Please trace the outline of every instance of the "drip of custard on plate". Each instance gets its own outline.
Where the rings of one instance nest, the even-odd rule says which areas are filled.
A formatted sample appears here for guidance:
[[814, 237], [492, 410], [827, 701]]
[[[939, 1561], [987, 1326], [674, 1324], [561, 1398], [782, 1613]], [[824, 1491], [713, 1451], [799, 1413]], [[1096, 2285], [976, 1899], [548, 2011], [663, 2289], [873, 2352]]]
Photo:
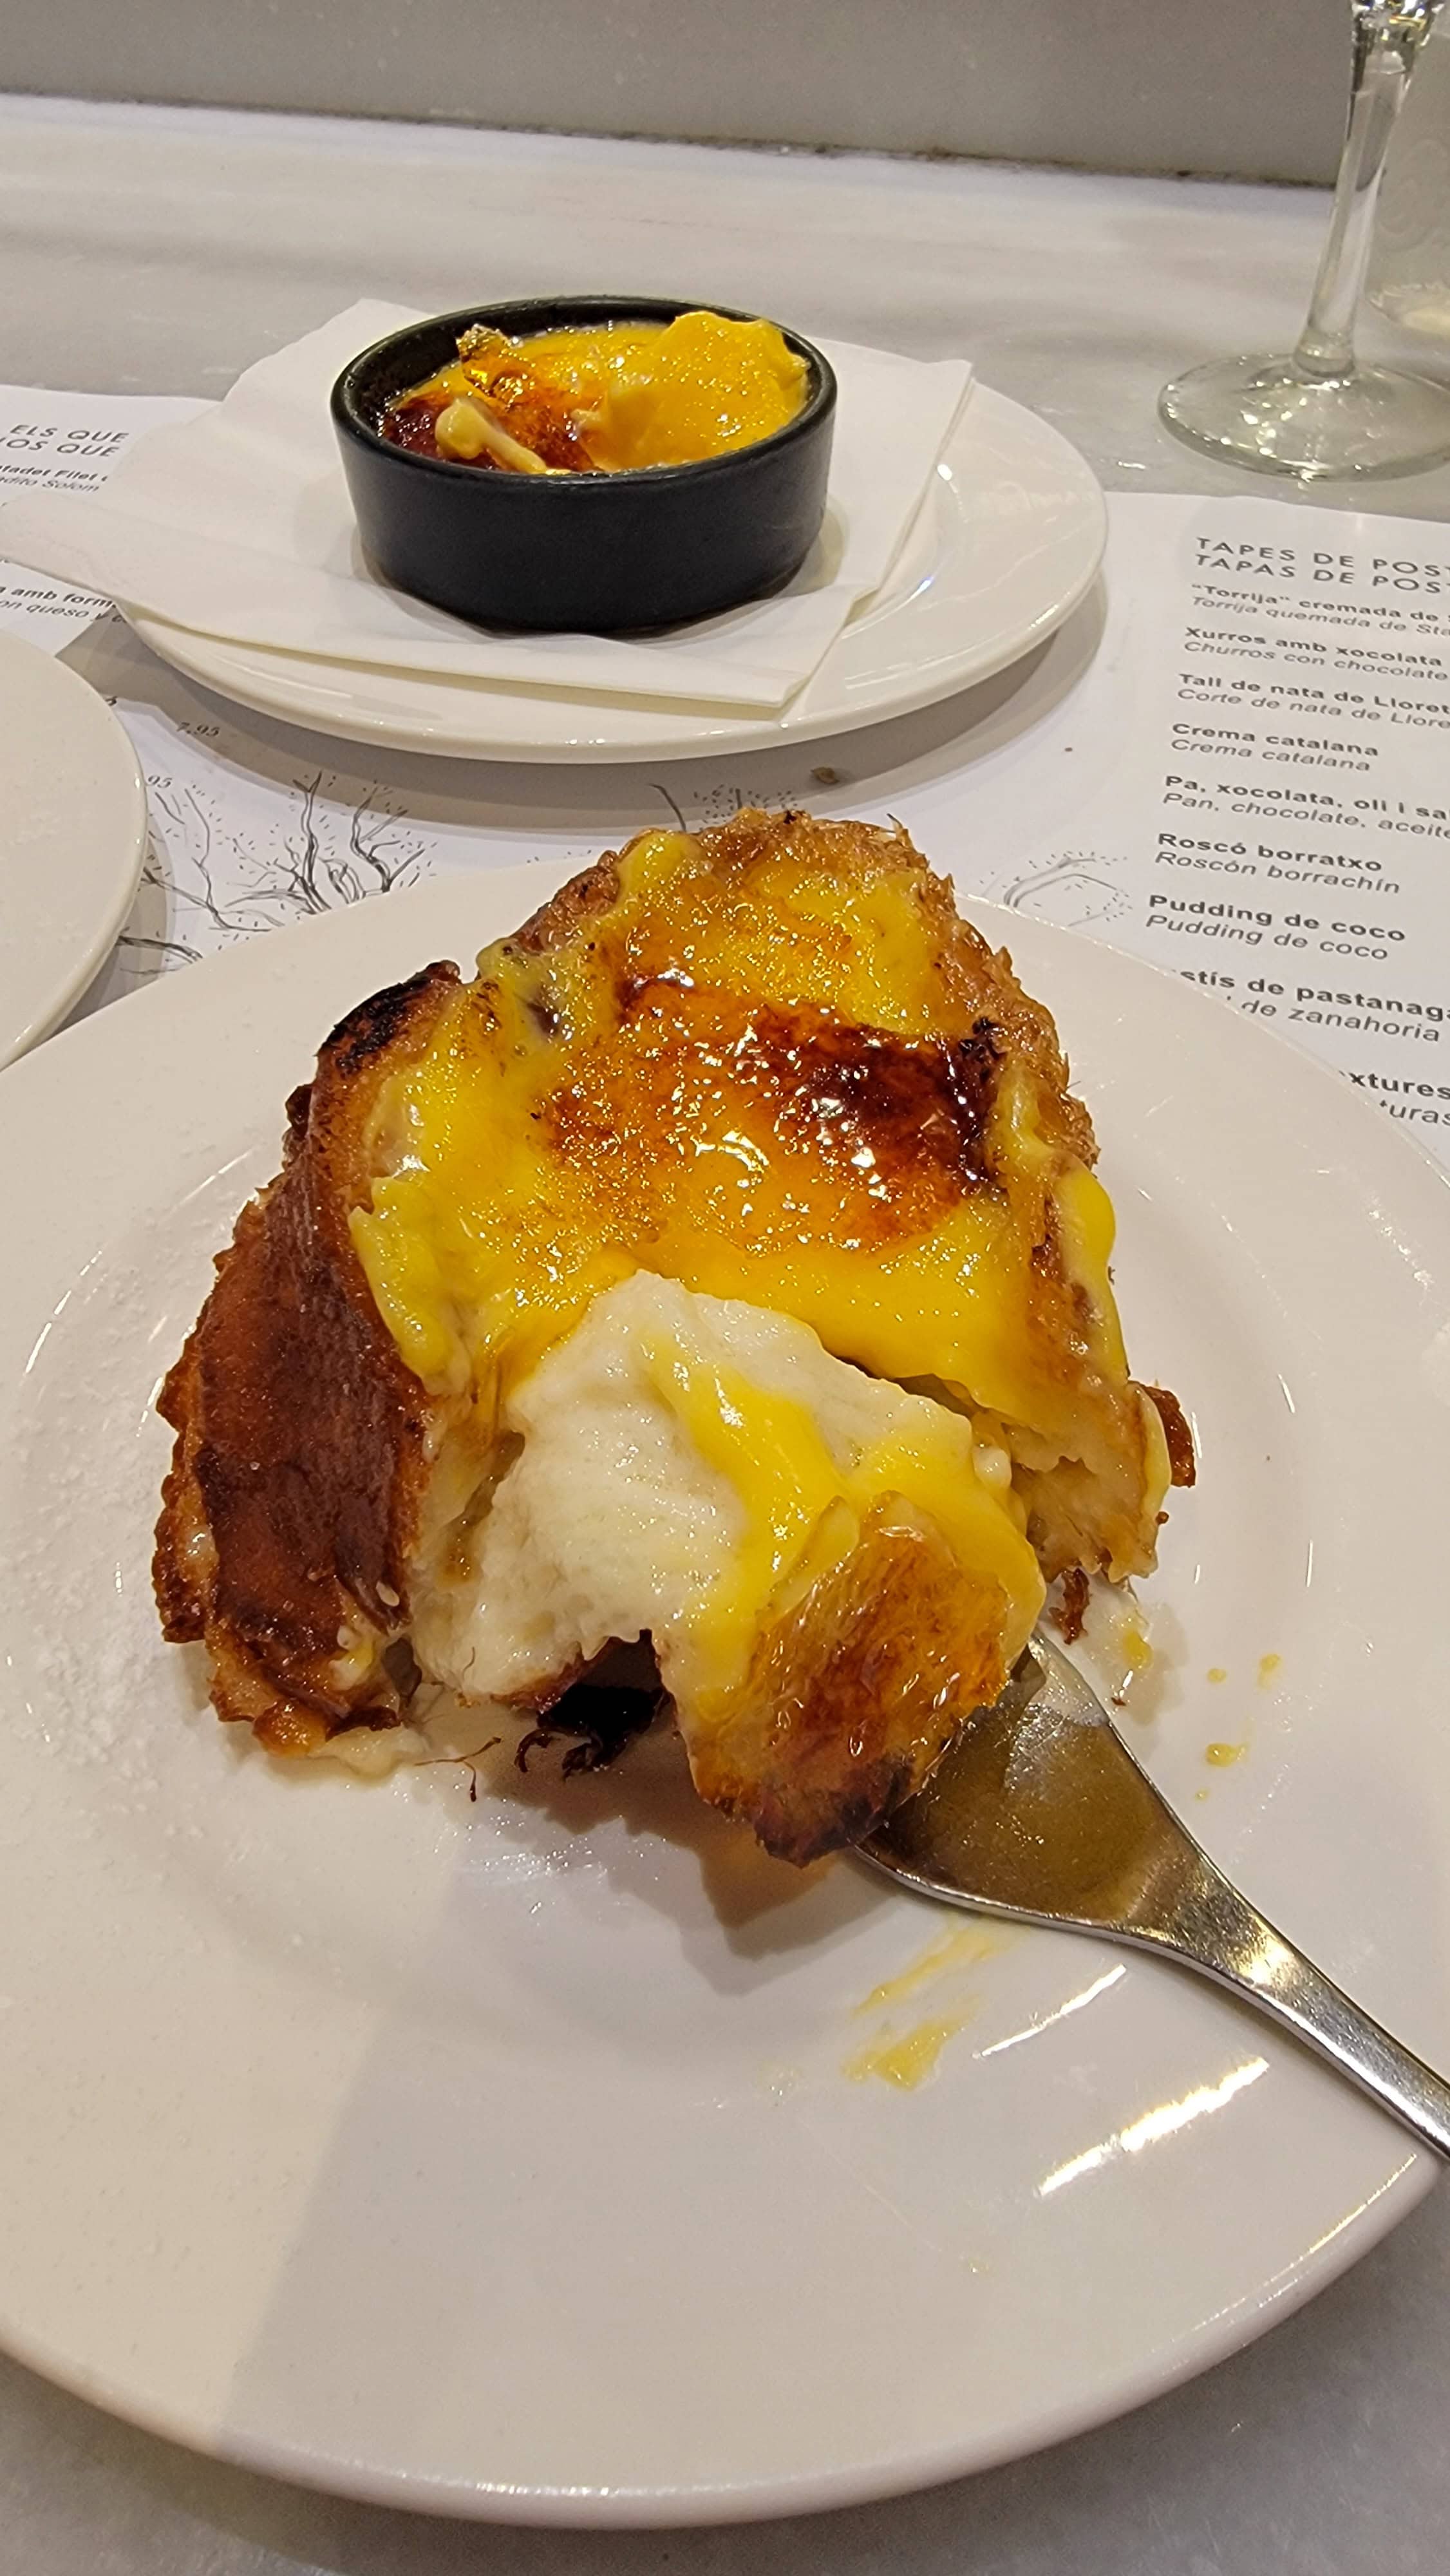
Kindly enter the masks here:
[[668, 324], [629, 321], [563, 329], [517, 338], [477, 325], [461, 336], [457, 359], [389, 403], [378, 422], [383, 437], [413, 452], [486, 468], [528, 473], [615, 472], [678, 465], [718, 456], [770, 436], [793, 420], [806, 399], [808, 368], [774, 324], [761, 320], [739, 321], [704, 310], [683, 314]]
[[1175, 1400], [1130, 1379], [1109, 1271], [1114, 1219], [1052, 1025], [899, 832], [749, 812], [715, 833], [649, 832], [563, 889], [536, 919], [483, 953], [472, 982], [439, 965], [360, 1006], [326, 1042], [310, 1090], [293, 1098], [285, 1169], [244, 1215], [161, 1405], [179, 1433], [158, 1536], [157, 1588], [168, 1635], [207, 1643], [215, 1705], [283, 1755], [345, 1750], [348, 1735], [402, 1726], [417, 1675], [567, 1730], [578, 1693], [632, 1648], [681, 1735], [699, 1792], [798, 1863], [859, 1839], [920, 1785], [972, 1712], [999, 1695], [1056, 1576], [1147, 1573], [1168, 1483], [1192, 1481], [1192, 1452]]

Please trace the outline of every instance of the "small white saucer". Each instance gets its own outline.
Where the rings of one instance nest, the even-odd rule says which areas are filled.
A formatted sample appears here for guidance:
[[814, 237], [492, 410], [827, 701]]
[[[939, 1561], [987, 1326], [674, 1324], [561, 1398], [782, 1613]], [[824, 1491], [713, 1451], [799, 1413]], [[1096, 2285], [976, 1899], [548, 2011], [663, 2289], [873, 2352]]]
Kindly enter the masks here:
[[640, 699], [602, 699], [334, 662], [209, 637], [138, 612], [130, 618], [137, 633], [166, 661], [220, 695], [309, 729], [370, 744], [472, 758], [593, 763], [731, 753], [838, 734], [934, 703], [995, 674], [1052, 633], [1078, 604], [1096, 577], [1106, 537], [1105, 499], [1090, 468], [1065, 439], [1034, 413], [980, 384], [974, 388], [888, 585], [853, 619], [809, 683], [779, 716], [739, 716]]

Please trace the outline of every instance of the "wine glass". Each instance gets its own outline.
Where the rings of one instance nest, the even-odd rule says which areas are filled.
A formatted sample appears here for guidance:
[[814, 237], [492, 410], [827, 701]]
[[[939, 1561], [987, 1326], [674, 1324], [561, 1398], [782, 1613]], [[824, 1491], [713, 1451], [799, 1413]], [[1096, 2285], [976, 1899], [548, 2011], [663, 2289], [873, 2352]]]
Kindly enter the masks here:
[[1216, 360], [1180, 376], [1159, 395], [1159, 414], [1166, 427], [1187, 444], [1230, 463], [1305, 480], [1411, 472], [1450, 458], [1450, 389], [1399, 371], [1357, 364], [1352, 333], [1367, 270], [1375, 208], [1388, 144], [1421, 46], [1437, 18], [1441, 0], [1352, 0], [1354, 54], [1350, 109], [1331, 220], [1303, 332], [1291, 354]]

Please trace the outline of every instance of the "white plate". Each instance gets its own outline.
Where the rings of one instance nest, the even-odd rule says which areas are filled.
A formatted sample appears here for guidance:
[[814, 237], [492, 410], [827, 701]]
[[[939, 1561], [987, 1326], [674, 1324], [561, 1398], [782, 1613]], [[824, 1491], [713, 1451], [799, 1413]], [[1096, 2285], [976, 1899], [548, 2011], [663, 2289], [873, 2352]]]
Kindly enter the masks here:
[[29, 644], [0, 633], [0, 1066], [7, 1063], [53, 1028], [90, 982], [114, 943], [136, 892], [148, 838], [145, 785], [130, 741], [104, 700], [72, 671]]
[[[0, 2335], [20, 2357], [142, 2423], [261, 2469], [407, 2505], [537, 2522], [672, 2522], [805, 2509], [902, 2489], [1025, 2451], [1129, 2406], [1250, 2338], [1374, 2242], [1432, 2178], [1398, 2130], [1266, 2025], [1171, 1969], [1070, 1937], [960, 1923], [844, 1862], [799, 1880], [681, 1790], [668, 1745], [591, 1781], [484, 1784], [444, 1767], [375, 1787], [267, 1766], [201, 1707], [190, 1656], [159, 1645], [148, 1596], [149, 1531], [167, 1438], [149, 1409], [242, 1196], [274, 1167], [283, 1098], [344, 1006], [424, 959], [464, 956], [536, 905], [557, 870], [456, 877], [269, 937], [112, 1006], [4, 1076], [9, 1226], [0, 1363], [6, 1654], [0, 1739]], [[1058, 1015], [1100, 1126], [1122, 1221], [1120, 1272], [1136, 1364], [1192, 1401], [1203, 1475], [1164, 1533], [1160, 1712], [1139, 1738], [1156, 1775], [1259, 1901], [1417, 2048], [1450, 2059], [1445, 1940], [1450, 1777], [1441, 1596], [1450, 1331], [1450, 1202], [1445, 1179], [1337, 1080], [1180, 981], [1016, 915], [993, 922]], [[882, 2032], [963, 2021], [920, 2090], [844, 2071]], [[956, 1950], [889, 2009], [866, 2000], [944, 1939]], [[1205, 1763], [1210, 1739], [1249, 1743], [1233, 1770]]]
[[974, 389], [887, 588], [848, 627], [812, 680], [780, 717], [736, 718], [638, 700], [597, 700], [328, 662], [195, 634], [162, 620], [131, 613], [134, 630], [163, 658], [219, 694], [293, 723], [363, 742], [459, 756], [554, 762], [605, 762], [745, 751], [836, 734], [928, 705], [991, 676], [1051, 634], [1086, 594], [1098, 570], [1106, 538], [1106, 504], [1090, 468], [1062, 436], [1032, 412], [979, 384]]

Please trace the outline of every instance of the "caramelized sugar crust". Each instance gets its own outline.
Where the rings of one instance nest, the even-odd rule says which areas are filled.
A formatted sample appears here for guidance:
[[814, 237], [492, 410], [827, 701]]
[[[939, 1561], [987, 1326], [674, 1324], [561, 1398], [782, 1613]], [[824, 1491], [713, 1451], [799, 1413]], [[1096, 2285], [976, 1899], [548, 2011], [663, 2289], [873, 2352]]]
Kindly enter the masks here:
[[[663, 1125], [673, 1138], [717, 1136], [728, 1117], [772, 1159], [782, 1182], [777, 1225], [811, 1227], [830, 1203], [836, 1246], [853, 1252], [926, 1233], [966, 1190], [986, 1182], [984, 1132], [995, 1088], [998, 1052], [990, 1023], [946, 1044], [841, 1024], [828, 1013], [808, 1006], [786, 1010], [648, 979], [624, 991], [614, 1029], [612, 1061], [553, 1093], [546, 1108], [550, 1138], [560, 1157], [590, 1156], [606, 1167], [626, 1142]], [[623, 1224], [637, 1223], [643, 1194], [656, 1195], [654, 1171], [618, 1172]], [[703, 1211], [729, 1227], [733, 1167]]]

